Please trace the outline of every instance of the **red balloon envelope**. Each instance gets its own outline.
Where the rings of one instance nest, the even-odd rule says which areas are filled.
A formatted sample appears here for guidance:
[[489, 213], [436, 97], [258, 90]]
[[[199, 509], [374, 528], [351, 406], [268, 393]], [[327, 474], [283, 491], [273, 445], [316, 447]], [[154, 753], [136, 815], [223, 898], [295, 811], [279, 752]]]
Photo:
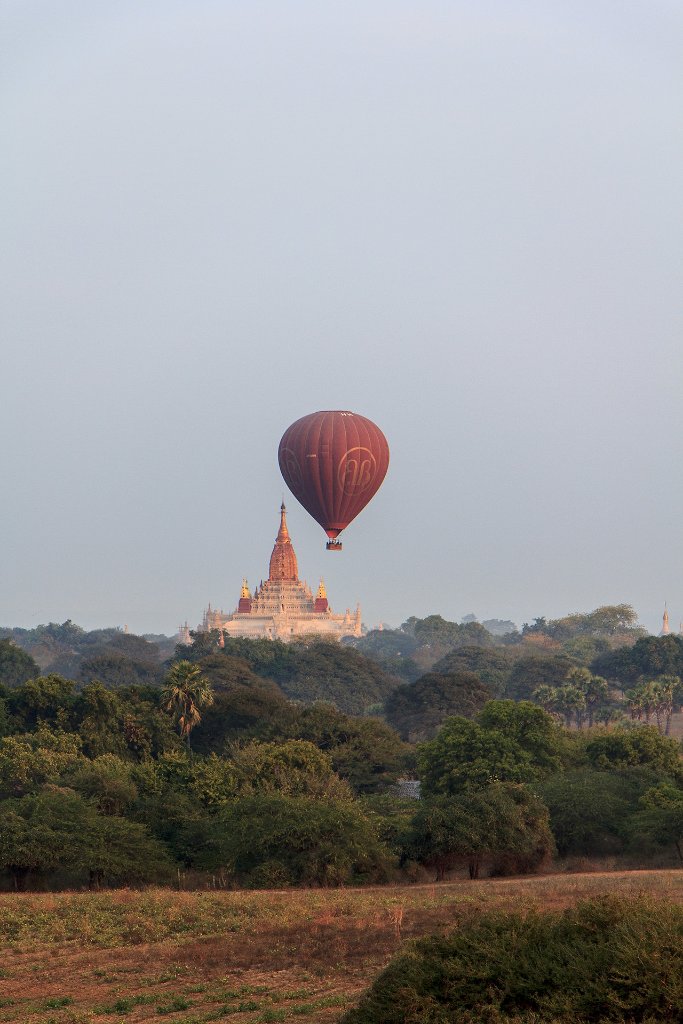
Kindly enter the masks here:
[[[348, 411], [320, 411], [303, 417], [292, 424], [285, 432], [279, 444], [278, 457], [280, 469], [287, 485], [297, 499], [326, 532], [331, 541], [360, 513], [378, 490], [386, 474], [389, 462], [389, 448], [382, 431], [369, 419]], [[342, 547], [339, 543], [329, 543], [328, 547], [334, 549]]]

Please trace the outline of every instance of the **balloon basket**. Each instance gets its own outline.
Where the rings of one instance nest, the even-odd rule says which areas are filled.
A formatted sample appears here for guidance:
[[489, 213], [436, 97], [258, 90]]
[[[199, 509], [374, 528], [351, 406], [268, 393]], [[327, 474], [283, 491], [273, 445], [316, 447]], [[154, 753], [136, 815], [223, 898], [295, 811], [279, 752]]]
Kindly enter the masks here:
[[326, 543], [326, 549], [329, 551], [342, 551], [342, 542], [331, 540]]

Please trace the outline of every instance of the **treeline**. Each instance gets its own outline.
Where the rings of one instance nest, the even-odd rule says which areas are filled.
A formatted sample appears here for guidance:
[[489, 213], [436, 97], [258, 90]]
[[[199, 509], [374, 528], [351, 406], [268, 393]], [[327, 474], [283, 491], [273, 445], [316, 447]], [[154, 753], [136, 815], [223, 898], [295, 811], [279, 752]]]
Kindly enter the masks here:
[[[87, 631], [68, 620], [62, 624], [51, 623], [31, 629], [13, 628], [0, 628], [0, 681], [10, 685], [15, 685], [33, 676], [36, 667], [43, 673], [56, 673], [83, 683], [97, 678], [108, 686], [144, 684], [160, 684], [164, 674], [163, 662], [173, 657], [175, 641], [162, 635], [142, 637], [114, 628]], [[3, 640], [12, 642], [3, 644]]]
[[[450, 717], [432, 740], [412, 748], [379, 719], [349, 717], [328, 705], [299, 706], [242, 681], [230, 689], [208, 686], [199, 666], [181, 660], [163, 691], [108, 690], [95, 683], [78, 690], [54, 676], [33, 680], [3, 695], [5, 735], [0, 740], [0, 864], [9, 885], [59, 885], [176, 882], [187, 872], [217, 885], [281, 886], [295, 884], [323, 885], [417, 877], [425, 869], [442, 879], [450, 870], [465, 868], [470, 874], [533, 871], [546, 865], [554, 853], [597, 856], [628, 854], [644, 864], [660, 849], [681, 857], [683, 794], [679, 744], [648, 726], [612, 730], [568, 731], [542, 709], [528, 702], [490, 701], [475, 718]], [[417, 801], [396, 795], [395, 780], [418, 769], [423, 798]]]
[[[604, 631], [603, 676], [596, 658], [586, 664], [565, 652], [507, 635], [451, 647], [410, 684], [362, 651], [316, 640], [298, 644], [221, 638], [219, 634], [200, 634], [158, 666], [156, 683], [112, 684], [45, 673], [13, 639], [0, 640], [0, 869], [6, 887], [160, 883], [230, 886], [322, 885], [446, 875], [451, 871], [501, 873], [537, 871], [555, 857], [626, 857], [631, 864], [683, 862], [683, 778], [680, 743], [665, 734], [680, 693], [683, 642], [677, 637], [641, 637], [620, 605], [615, 612], [584, 615], [582, 628]], [[444, 630], [432, 620], [412, 620], [408, 628], [421, 639]], [[471, 639], [478, 623], [447, 624], [449, 636]], [[401, 797], [400, 779], [419, 779], [421, 799]], [[556, 635], [549, 644], [570, 642]]]
[[499, 664], [510, 667], [518, 658], [534, 655], [555, 655], [572, 663], [588, 667], [597, 658], [619, 648], [630, 646], [638, 639], [646, 636], [646, 631], [638, 625], [636, 612], [629, 604], [611, 606], [603, 606], [591, 612], [571, 615], [555, 620], [538, 617], [532, 624], [525, 623], [520, 630], [510, 621], [491, 619], [479, 623], [474, 615], [468, 615], [459, 623], [451, 622], [438, 615], [430, 615], [423, 619], [411, 617], [397, 629], [372, 630], [365, 637], [344, 641], [363, 653], [382, 663], [386, 669], [412, 682], [452, 651], [459, 648], [498, 649], [508, 653]]

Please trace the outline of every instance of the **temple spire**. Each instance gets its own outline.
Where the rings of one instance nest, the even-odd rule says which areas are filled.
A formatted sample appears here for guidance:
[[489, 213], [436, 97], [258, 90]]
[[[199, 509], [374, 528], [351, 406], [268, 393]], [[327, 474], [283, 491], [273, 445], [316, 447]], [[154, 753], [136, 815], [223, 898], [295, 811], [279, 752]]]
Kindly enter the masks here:
[[663, 615], [662, 626], [660, 636], [668, 635], [670, 632], [669, 618], [668, 611], [666, 603]]
[[294, 582], [298, 581], [298, 569], [296, 557], [291, 541], [286, 520], [286, 508], [283, 500], [280, 510], [280, 524], [270, 561], [269, 572], [269, 581], [287, 581]]
[[277, 541], [284, 541], [290, 539], [289, 534], [286, 517], [286, 507], [283, 499], [280, 509], [280, 524], [277, 536]]

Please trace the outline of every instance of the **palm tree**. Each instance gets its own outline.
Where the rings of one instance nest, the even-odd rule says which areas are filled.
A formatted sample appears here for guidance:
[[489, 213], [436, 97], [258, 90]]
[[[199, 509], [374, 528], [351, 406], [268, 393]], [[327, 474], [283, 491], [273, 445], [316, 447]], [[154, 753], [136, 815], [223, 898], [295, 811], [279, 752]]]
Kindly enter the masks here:
[[214, 703], [214, 698], [210, 681], [202, 675], [199, 666], [186, 660], [181, 660], [173, 665], [166, 677], [166, 684], [161, 695], [162, 707], [173, 714], [179, 729], [181, 737], [185, 739], [190, 750], [190, 735], [192, 730], [201, 720], [200, 708], [207, 707]]
[[[668, 736], [670, 732], [671, 719], [673, 712], [675, 691], [680, 682], [678, 677], [667, 675], [662, 675], [648, 685], [652, 693], [654, 702], [654, 710], [658, 728], [661, 733]], [[662, 719], [665, 723], [662, 729]]]
[[645, 701], [643, 695], [641, 686], [625, 691], [625, 697], [626, 705], [631, 716], [632, 721], [641, 721], [643, 717], [645, 706]]
[[558, 701], [558, 688], [543, 684], [532, 692], [532, 700], [541, 706], [545, 710], [550, 713], [556, 713]]
[[578, 729], [582, 729], [586, 708], [586, 700], [585, 695], [579, 687], [570, 684], [566, 684], [557, 688], [556, 706], [559, 712], [564, 716], [566, 727], [571, 729], [572, 718], [574, 718]]
[[585, 707], [576, 713], [577, 724], [581, 729], [583, 722], [583, 713], [587, 713], [589, 729], [593, 726], [596, 710], [607, 701], [609, 688], [606, 680], [600, 676], [594, 675], [586, 668], [574, 668], [568, 673], [567, 683], [581, 691], [584, 695]]

